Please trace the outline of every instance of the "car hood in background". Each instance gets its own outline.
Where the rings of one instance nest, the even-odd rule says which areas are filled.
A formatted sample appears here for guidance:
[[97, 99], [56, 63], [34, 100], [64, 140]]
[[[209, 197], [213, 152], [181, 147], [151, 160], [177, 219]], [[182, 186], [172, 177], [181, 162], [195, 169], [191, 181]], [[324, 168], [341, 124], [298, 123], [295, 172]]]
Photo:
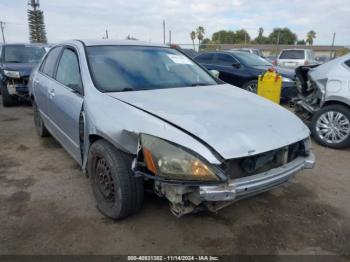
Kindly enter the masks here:
[[20, 72], [20, 75], [21, 77], [28, 76], [30, 75], [33, 69], [36, 65], [37, 64], [29, 63], [6, 63], [4, 64], [3, 65], [3, 69], [6, 70], [12, 71], [16, 71]]
[[276, 69], [278, 73], [282, 75], [284, 77], [291, 78], [289, 79], [295, 80], [295, 70], [293, 69], [280, 67], [278, 66], [254, 66], [251, 68], [257, 69], [255, 70], [260, 70], [261, 72], [262, 73], [273, 67], [274, 68]]
[[132, 105], [159, 117], [187, 131], [208, 144], [225, 159], [241, 157], [260, 153], [279, 148], [304, 139], [309, 135], [309, 130], [295, 115], [283, 108], [263, 98], [231, 85], [226, 85], [163, 89], [143, 91], [108, 93], [112, 97]]

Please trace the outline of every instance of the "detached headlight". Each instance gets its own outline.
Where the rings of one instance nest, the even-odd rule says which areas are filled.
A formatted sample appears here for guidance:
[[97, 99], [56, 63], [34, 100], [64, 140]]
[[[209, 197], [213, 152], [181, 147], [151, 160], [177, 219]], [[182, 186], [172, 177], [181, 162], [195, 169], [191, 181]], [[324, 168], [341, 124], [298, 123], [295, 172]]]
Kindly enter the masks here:
[[14, 71], [4, 70], [4, 73], [7, 77], [12, 78], [20, 78], [20, 73], [18, 71]]
[[149, 135], [141, 134], [140, 139], [144, 160], [148, 170], [154, 173], [154, 175], [169, 179], [180, 180], [205, 181], [218, 181], [219, 179], [211, 169], [197, 157], [178, 146], [159, 138]]
[[291, 79], [286, 77], [282, 77], [282, 82], [295, 82], [295, 81]]

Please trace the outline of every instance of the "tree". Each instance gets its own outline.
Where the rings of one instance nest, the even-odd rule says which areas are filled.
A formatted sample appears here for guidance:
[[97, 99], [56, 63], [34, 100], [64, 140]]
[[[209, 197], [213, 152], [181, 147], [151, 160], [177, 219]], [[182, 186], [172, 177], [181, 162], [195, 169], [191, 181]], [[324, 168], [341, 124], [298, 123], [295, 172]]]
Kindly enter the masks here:
[[267, 37], [263, 36], [264, 30], [261, 26], [258, 31], [258, 35], [255, 39], [254, 42], [257, 44], [267, 44], [269, 43], [269, 39]]
[[250, 36], [246, 30], [242, 29], [241, 30], [235, 31], [229, 31], [223, 30], [213, 33], [212, 38], [212, 42], [220, 44], [231, 44], [244, 43], [245, 41], [249, 42], [250, 40]]
[[44, 16], [43, 11], [39, 10], [39, 2], [34, 0], [30, 1], [30, 6], [34, 9], [28, 9], [27, 13], [28, 17], [30, 40], [31, 43], [47, 43], [46, 30], [44, 20]]
[[244, 29], [240, 29], [242, 30], [237, 30], [235, 33], [235, 37], [236, 43], [249, 43], [251, 38], [250, 37], [249, 33]]
[[190, 37], [192, 41], [193, 45], [193, 49], [195, 50], [195, 45], [194, 41], [196, 38], [196, 33], [197, 32], [193, 31], [190, 33]]
[[303, 40], [298, 40], [297, 43], [297, 45], [306, 45], [306, 41], [302, 39]]
[[313, 45], [314, 40], [316, 37], [316, 32], [313, 30], [312, 30], [308, 32], [306, 37], [306, 41], [309, 45]]
[[200, 26], [196, 29], [196, 33], [199, 44], [199, 46], [204, 37], [205, 31], [204, 27]]
[[286, 27], [284, 28], [275, 28], [268, 38], [269, 38], [269, 42], [272, 44], [281, 44], [292, 45], [296, 43], [297, 39], [297, 35], [290, 30], [290, 29]]

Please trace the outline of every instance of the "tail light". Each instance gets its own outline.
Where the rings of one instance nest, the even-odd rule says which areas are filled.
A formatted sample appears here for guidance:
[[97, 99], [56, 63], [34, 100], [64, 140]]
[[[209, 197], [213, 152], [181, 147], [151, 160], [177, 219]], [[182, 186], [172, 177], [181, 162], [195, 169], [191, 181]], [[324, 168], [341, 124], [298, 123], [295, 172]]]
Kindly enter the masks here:
[[309, 61], [307, 60], [305, 60], [304, 64], [306, 67], [309, 63]]

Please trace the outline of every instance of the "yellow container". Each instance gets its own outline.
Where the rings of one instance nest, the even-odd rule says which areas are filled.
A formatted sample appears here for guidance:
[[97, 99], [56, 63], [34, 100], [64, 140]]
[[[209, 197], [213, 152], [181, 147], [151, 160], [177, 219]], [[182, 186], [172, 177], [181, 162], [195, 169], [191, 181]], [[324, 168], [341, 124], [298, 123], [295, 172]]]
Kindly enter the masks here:
[[281, 75], [280, 75], [274, 71], [268, 70], [264, 75], [260, 75], [258, 81], [258, 85], [257, 94], [278, 104], [280, 104], [281, 93], [282, 85], [282, 79]]

